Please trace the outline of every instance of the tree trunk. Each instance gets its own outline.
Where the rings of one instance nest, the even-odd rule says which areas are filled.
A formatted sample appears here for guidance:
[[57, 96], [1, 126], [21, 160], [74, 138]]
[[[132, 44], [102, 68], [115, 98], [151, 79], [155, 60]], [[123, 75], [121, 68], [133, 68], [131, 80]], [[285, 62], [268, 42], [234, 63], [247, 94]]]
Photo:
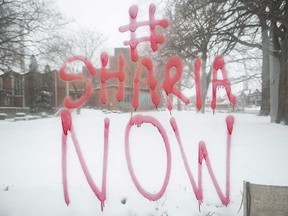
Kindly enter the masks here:
[[207, 83], [206, 65], [207, 63], [207, 57], [206, 53], [203, 53], [202, 60], [201, 69], [202, 73], [201, 80], [201, 92], [202, 104], [201, 113], [205, 113], [205, 103], [208, 89], [209, 83]]
[[277, 114], [276, 123], [283, 123], [287, 125], [288, 125], [288, 37], [287, 32], [285, 36], [282, 40], [281, 43], [280, 68], [280, 72], [279, 91], [279, 95], [278, 110]]
[[279, 90], [279, 83], [280, 69], [279, 50], [281, 49], [280, 46], [276, 30], [277, 30], [276, 22], [275, 21], [271, 21], [271, 29], [270, 33], [272, 41], [271, 46], [272, 53], [270, 56], [270, 112], [271, 122], [275, 122], [276, 120], [278, 109], [278, 104], [279, 100], [278, 96]]
[[266, 23], [266, 20], [260, 20], [262, 35], [262, 52], [263, 56], [262, 61], [262, 72], [261, 76], [262, 80], [262, 97], [261, 108], [259, 114], [259, 115], [264, 116], [268, 116], [270, 113], [270, 80], [269, 61], [269, 50], [270, 46], [268, 34], [268, 27]]
[[279, 90], [279, 84], [280, 68], [280, 64], [279, 57], [275, 55], [270, 55], [269, 61], [270, 69], [270, 114], [271, 122], [275, 122], [276, 120], [278, 110], [279, 96], [278, 98]]

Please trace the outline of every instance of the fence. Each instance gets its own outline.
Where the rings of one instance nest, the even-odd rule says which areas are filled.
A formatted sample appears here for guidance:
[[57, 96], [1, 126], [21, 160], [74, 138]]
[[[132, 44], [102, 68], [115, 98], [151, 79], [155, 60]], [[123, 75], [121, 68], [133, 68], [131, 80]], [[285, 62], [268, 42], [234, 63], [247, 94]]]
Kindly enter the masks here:
[[248, 182], [244, 182], [243, 187], [244, 185], [244, 216], [288, 216], [288, 186], [277, 186], [265, 185], [253, 184]]

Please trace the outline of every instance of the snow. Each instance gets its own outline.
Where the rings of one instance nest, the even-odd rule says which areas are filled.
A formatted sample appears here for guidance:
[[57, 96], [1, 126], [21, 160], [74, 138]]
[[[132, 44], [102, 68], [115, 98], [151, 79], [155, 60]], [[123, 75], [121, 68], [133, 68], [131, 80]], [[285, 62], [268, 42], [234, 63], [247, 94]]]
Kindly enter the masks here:
[[[101, 189], [103, 156], [104, 130], [104, 118], [110, 118], [108, 165], [107, 176], [107, 195], [104, 211], [101, 213], [100, 202], [92, 192], [84, 176], [69, 135], [68, 142], [68, 187], [71, 203], [67, 207], [64, 201], [62, 186], [61, 169], [61, 138], [62, 130], [60, 117], [14, 122], [0, 121], [0, 216], [32, 216], [101, 215], [105, 216], [126, 215], [184, 216], [189, 215], [243, 215], [243, 207], [241, 203], [243, 188], [243, 181], [249, 181], [253, 183], [276, 185], [288, 185], [288, 175], [287, 171], [288, 157], [288, 130], [287, 126], [270, 123], [269, 117], [261, 117], [251, 114], [233, 114], [235, 121], [232, 137], [230, 185], [230, 202], [227, 207], [222, 204], [217, 194], [204, 161], [203, 170], [203, 193], [204, 199], [199, 213], [197, 201], [185, 170], [177, 141], [169, 122], [171, 116], [168, 111], [143, 112], [139, 114], [152, 116], [158, 120], [165, 129], [168, 137], [172, 155], [172, 167], [169, 183], [165, 193], [162, 198], [156, 201], [149, 201], [138, 192], [130, 176], [125, 156], [124, 140], [126, 126], [130, 118], [130, 113], [113, 113], [105, 114], [101, 111], [82, 109], [80, 115], [73, 113], [73, 126], [89, 169], [97, 186]], [[214, 113], [198, 114], [192, 111], [172, 111], [172, 115], [176, 120], [187, 158], [194, 177], [197, 181], [198, 144], [201, 140], [205, 141], [212, 166], [221, 188], [225, 194], [225, 169], [227, 131], [225, 121], [228, 113]], [[152, 194], [159, 191], [164, 180], [166, 168], [166, 160], [165, 147], [161, 136], [151, 124], [144, 124], [140, 127], [133, 126], [130, 135], [130, 148], [133, 165], [137, 177], [143, 187]]]

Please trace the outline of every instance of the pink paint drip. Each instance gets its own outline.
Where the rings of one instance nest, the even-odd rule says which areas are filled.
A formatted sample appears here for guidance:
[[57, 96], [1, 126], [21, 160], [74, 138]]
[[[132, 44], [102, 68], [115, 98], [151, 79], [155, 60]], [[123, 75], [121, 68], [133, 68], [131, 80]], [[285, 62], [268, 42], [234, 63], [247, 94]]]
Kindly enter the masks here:
[[67, 206], [71, 203], [70, 202], [68, 191], [67, 176], [67, 144], [67, 137], [63, 132], [62, 134], [62, 177], [63, 185], [64, 199]]
[[[181, 92], [181, 91], [175, 88], [174, 86], [181, 78], [183, 70], [182, 61], [182, 59], [181, 58], [177, 56], [173, 56], [167, 61], [165, 69], [165, 77], [162, 86], [167, 96], [170, 94], [174, 94], [176, 96], [187, 105], [188, 104], [190, 103], [189, 99], [184, 96]], [[172, 67], [176, 67], [176, 71], [173, 77], [170, 77], [170, 71]], [[167, 108], [171, 111], [172, 110], [172, 106], [168, 106]], [[167, 101], [167, 104], [169, 104], [169, 101]]]
[[152, 100], [153, 103], [156, 107], [157, 108], [160, 102], [160, 98], [157, 92], [156, 88], [157, 84], [157, 80], [153, 75], [153, 64], [151, 59], [149, 58], [144, 58], [138, 66], [136, 72], [134, 79], [134, 90], [133, 88], [134, 94], [132, 102], [132, 105], [136, 111], [139, 105], [139, 90], [140, 74], [143, 67], [144, 65], [148, 72], [148, 79], [143, 80], [141, 81], [146, 81], [148, 84], [150, 89], [150, 93]]
[[171, 101], [168, 95], [165, 94], [166, 101], [168, 110], [169, 110], [170, 115], [172, 115], [172, 111], [171, 111], [173, 108]]
[[97, 73], [91, 62], [85, 57], [81, 56], [73, 56], [75, 57], [68, 58], [65, 62], [61, 68], [59, 72], [60, 77], [65, 81], [84, 81], [86, 86], [85, 92], [81, 98], [75, 101], [71, 101], [73, 100], [68, 96], [64, 99], [64, 103], [65, 107], [70, 108], [76, 108], [82, 106], [89, 98], [91, 94], [92, 88], [90, 81], [87, 77], [83, 75], [73, 74], [67, 74], [66, 71], [66, 64], [75, 61], [82, 61], [86, 66], [91, 76], [96, 76]]
[[71, 131], [72, 124], [71, 115], [69, 110], [63, 110], [61, 114], [62, 127], [63, 131], [62, 136], [62, 177], [63, 185], [64, 199], [67, 206], [70, 204], [70, 201], [68, 193], [67, 174], [67, 137], [68, 131]]
[[116, 94], [116, 97], [118, 101], [122, 101], [123, 100], [124, 92], [124, 82], [125, 78], [124, 67], [124, 58], [122, 54], [120, 54], [118, 58], [119, 66], [119, 70], [115, 72], [110, 72], [106, 70], [106, 67], [108, 63], [108, 54], [105, 52], [101, 54], [101, 64], [102, 64], [100, 76], [101, 84], [101, 102], [104, 104], [106, 104], [108, 100], [107, 95], [106, 84], [107, 80], [114, 78], [118, 78], [119, 84], [118, 90]]
[[78, 141], [75, 133], [72, 126], [72, 121], [71, 114], [69, 110], [64, 110], [61, 114], [63, 132], [62, 135], [62, 171], [63, 189], [65, 202], [68, 206], [70, 202], [68, 190], [67, 175], [67, 139], [68, 131], [70, 131], [71, 136], [80, 164], [85, 176], [88, 183], [94, 193], [101, 203], [101, 210], [103, 211], [104, 206], [104, 202], [106, 199], [106, 183], [107, 171], [108, 151], [108, 147], [109, 141], [108, 143], [109, 131], [109, 119], [106, 118], [104, 121], [104, 145], [103, 162], [102, 183], [102, 187], [100, 191], [93, 180], [91, 175], [87, 166]]
[[198, 57], [196, 60], [195, 58], [194, 65], [194, 75], [195, 79], [196, 93], [196, 108], [199, 110], [201, 110], [202, 106], [202, 99], [201, 92], [200, 79], [200, 75], [201, 61]]
[[[212, 97], [211, 108], [213, 109], [213, 113], [214, 113], [216, 106], [216, 91], [218, 87], [224, 87], [229, 100], [232, 106], [235, 106], [236, 102], [236, 97], [232, 94], [231, 89], [231, 85], [229, 80], [227, 76], [227, 73], [225, 67], [225, 62], [222, 56], [217, 56], [214, 61], [213, 66], [213, 70], [212, 89]], [[219, 80], [217, 77], [218, 70], [221, 70], [223, 76], [223, 80]]]
[[234, 117], [230, 115], [226, 118], [227, 132], [228, 130], [227, 138], [226, 161], [226, 175], [225, 196], [223, 193], [216, 178], [211, 164], [206, 146], [204, 142], [202, 141], [199, 142], [198, 153], [198, 186], [197, 186], [194, 178], [190, 168], [188, 162], [182, 143], [177, 125], [175, 120], [172, 116], [170, 120], [171, 127], [172, 127], [176, 137], [184, 164], [187, 173], [195, 195], [197, 200], [199, 201], [199, 210], [201, 204], [203, 200], [202, 183], [202, 163], [204, 158], [208, 171], [218, 195], [223, 205], [227, 206], [230, 201], [230, 172], [231, 142], [232, 130], [233, 132]]
[[[165, 192], [169, 181], [171, 170], [171, 154], [169, 142], [165, 130], [161, 124], [154, 118], [150, 116], [143, 116], [139, 114], [131, 118], [126, 127], [125, 136], [125, 147], [126, 159], [130, 175], [137, 189], [143, 196], [149, 200], [153, 200], [153, 201], [157, 200], [161, 198]], [[167, 162], [166, 173], [164, 181], [162, 186], [159, 192], [154, 194], [150, 193], [144, 189], [140, 183], [139, 182], [135, 174], [131, 160], [129, 139], [130, 131], [133, 125], [140, 126], [144, 123], [148, 123], [153, 125], [157, 128], [163, 139], [165, 145], [166, 151]]]

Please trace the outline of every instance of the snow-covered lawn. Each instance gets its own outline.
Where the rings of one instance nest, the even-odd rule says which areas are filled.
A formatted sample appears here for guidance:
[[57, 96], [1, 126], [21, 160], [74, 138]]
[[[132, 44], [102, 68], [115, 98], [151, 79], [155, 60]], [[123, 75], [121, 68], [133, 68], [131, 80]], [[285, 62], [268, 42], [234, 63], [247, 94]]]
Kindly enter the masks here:
[[[91, 190], [84, 176], [70, 136], [68, 140], [68, 184], [71, 204], [67, 207], [64, 201], [63, 195], [61, 171], [61, 139], [62, 129], [60, 117], [27, 121], [20, 121], [14, 122], [0, 121], [0, 216], [79, 216], [101, 215], [122, 216], [149, 216], [228, 215], [243, 215], [243, 208], [241, 204], [243, 188], [243, 181], [249, 181], [253, 183], [277, 185], [288, 185], [288, 127], [271, 123], [268, 117], [260, 117], [250, 114], [233, 114], [235, 121], [232, 136], [230, 186], [230, 202], [227, 207], [222, 204], [217, 194], [204, 161], [203, 166], [203, 193], [204, 199], [199, 213], [198, 205], [181, 157], [179, 146], [169, 122], [171, 117], [168, 111], [145, 112], [140, 114], [155, 117], [164, 127], [169, 140], [172, 155], [172, 165], [169, 183], [165, 193], [162, 198], [156, 201], [149, 201], [138, 192], [129, 174], [125, 154], [125, 129], [130, 117], [130, 113], [115, 113], [105, 114], [100, 111], [83, 109], [80, 115], [72, 114], [74, 128], [88, 167], [97, 186], [101, 189], [103, 156], [104, 130], [104, 118], [110, 118], [109, 145], [107, 179], [107, 195], [104, 211], [101, 212], [100, 203]], [[198, 114], [192, 111], [171, 112], [178, 125], [185, 152], [194, 177], [197, 184], [198, 168], [198, 144], [201, 140], [205, 142], [213, 169], [222, 190], [225, 194], [226, 148], [227, 131], [225, 120], [228, 114], [220, 113], [214, 113]], [[130, 134], [130, 147], [132, 160], [136, 175], [142, 185], [147, 191], [154, 193], [159, 191], [163, 182], [166, 170], [166, 153], [162, 138], [158, 131], [150, 124], [144, 124], [140, 127], [133, 127]]]

